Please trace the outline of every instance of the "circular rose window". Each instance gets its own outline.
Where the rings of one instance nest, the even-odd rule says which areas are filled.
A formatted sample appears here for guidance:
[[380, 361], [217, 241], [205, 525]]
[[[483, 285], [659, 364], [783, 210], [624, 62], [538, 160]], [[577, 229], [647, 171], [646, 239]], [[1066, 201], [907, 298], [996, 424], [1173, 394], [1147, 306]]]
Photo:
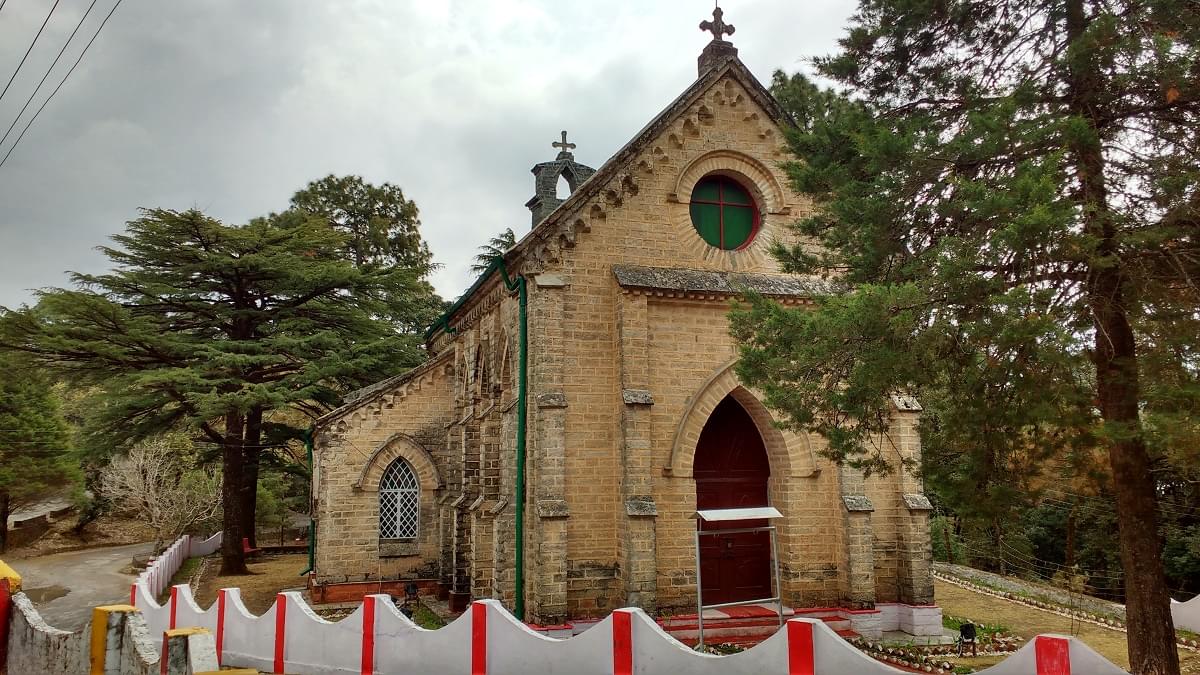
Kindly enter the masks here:
[[734, 179], [718, 175], [710, 175], [700, 180], [693, 189], [690, 204], [690, 214], [693, 225], [700, 236], [710, 245], [725, 250], [735, 250], [743, 248], [750, 244], [757, 232], [759, 224], [758, 209], [749, 191]]

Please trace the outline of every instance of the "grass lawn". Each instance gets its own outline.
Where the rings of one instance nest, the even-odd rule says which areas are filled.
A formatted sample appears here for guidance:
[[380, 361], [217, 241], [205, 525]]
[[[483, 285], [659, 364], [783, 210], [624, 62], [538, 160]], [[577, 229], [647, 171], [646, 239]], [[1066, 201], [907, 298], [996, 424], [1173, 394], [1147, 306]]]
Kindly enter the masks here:
[[[969, 618], [977, 622], [996, 623], [1006, 625], [1012, 633], [1028, 640], [1041, 633], [1073, 634], [1110, 660], [1123, 668], [1128, 668], [1126, 633], [1087, 623], [1075, 623], [1073, 628], [1071, 619], [1024, 605], [978, 593], [940, 580], [935, 580], [935, 600], [945, 614]], [[1179, 651], [1182, 672], [1200, 674], [1200, 654], [1184, 650]], [[968, 664], [980, 668], [998, 662], [1002, 658], [992, 657], [975, 659], [949, 659], [956, 663]]]
[[272, 606], [279, 591], [304, 588], [306, 580], [298, 574], [307, 567], [307, 554], [262, 555], [248, 563], [251, 575], [231, 576], [219, 576], [220, 562], [219, 555], [211, 557], [208, 563], [209, 567], [194, 594], [197, 602], [203, 608], [207, 608], [214, 602], [219, 589], [236, 587], [241, 589], [241, 597], [244, 605], [252, 613], [260, 615]]
[[171, 581], [157, 600], [160, 605], [169, 600], [171, 587], [175, 585], [189, 583], [191, 577], [199, 566], [203, 558], [196, 557], [185, 559], [180, 568], [173, 577]]
[[[298, 574], [307, 566], [307, 554], [285, 554], [260, 557], [257, 561], [250, 561], [248, 566], [253, 574], [246, 576], [221, 576], [217, 574], [220, 566], [219, 554], [209, 558], [208, 567], [194, 596], [203, 609], [214, 603], [218, 589], [235, 587], [240, 588], [243, 603], [250, 612], [260, 616], [272, 606], [279, 591], [302, 588], [306, 580]], [[445, 625], [445, 621], [421, 603], [415, 610], [413, 621], [422, 628], [435, 629]], [[350, 613], [352, 609], [318, 612], [335, 621]], [[179, 583], [187, 581], [186, 576]]]

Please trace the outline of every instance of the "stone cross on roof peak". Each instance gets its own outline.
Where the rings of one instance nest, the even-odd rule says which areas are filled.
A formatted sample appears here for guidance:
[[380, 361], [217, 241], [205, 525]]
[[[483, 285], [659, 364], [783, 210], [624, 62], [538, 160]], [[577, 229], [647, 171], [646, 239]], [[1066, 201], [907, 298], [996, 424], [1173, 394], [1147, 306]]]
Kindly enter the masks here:
[[707, 31], [712, 33], [714, 37], [714, 41], [723, 41], [723, 35], [732, 35], [735, 31], [735, 27], [730, 24], [726, 24], [723, 20], [723, 10], [717, 5], [713, 11], [713, 21], [702, 21], [699, 26], [702, 31]]
[[561, 142], [557, 141], [552, 143], [552, 147], [561, 149], [558, 156], [559, 159], [564, 159], [571, 158], [572, 154], [570, 151], [576, 148], [576, 144], [567, 142], [567, 131], [563, 130], [561, 133]]

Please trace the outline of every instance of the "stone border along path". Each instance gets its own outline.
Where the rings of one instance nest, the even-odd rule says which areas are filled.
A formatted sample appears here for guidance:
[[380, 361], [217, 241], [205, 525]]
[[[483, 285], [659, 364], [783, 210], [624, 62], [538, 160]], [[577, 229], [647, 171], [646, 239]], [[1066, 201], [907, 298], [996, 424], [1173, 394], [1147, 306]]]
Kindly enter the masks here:
[[[933, 576], [938, 579], [981, 594], [1005, 600], [1064, 617], [1121, 632], [1127, 632], [1124, 622], [1111, 619], [1104, 619], [1090, 613], [1075, 611], [1057, 604], [1024, 597], [1011, 592], [1002, 592], [934, 569]], [[1194, 652], [1200, 652], [1200, 642], [1194, 639], [1185, 638], [1176, 634], [1176, 644], [1180, 648]]]
[[1125, 616], [1125, 605], [1085, 595], [1073, 594], [1045, 583], [1035, 583], [1012, 578], [962, 565], [942, 562], [934, 562], [934, 569], [939, 572], [1011, 592], [1043, 597], [1062, 607], [1077, 607], [1095, 614], [1114, 617], [1124, 622]]

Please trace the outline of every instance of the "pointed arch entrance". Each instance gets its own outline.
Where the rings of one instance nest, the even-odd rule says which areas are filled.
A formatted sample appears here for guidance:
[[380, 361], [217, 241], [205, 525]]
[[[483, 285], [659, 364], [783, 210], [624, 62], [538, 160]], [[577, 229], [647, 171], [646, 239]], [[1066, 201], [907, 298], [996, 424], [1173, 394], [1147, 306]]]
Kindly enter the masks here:
[[[714, 409], [701, 431], [695, 452], [693, 472], [696, 487], [697, 509], [714, 509], [767, 506], [770, 465], [764, 441], [752, 417], [733, 395], [727, 395]], [[718, 535], [701, 537], [700, 560], [703, 604], [707, 605], [764, 598], [772, 596], [769, 533], [761, 532]], [[732, 529], [766, 526], [766, 521], [749, 520], [704, 524], [706, 529]]]

